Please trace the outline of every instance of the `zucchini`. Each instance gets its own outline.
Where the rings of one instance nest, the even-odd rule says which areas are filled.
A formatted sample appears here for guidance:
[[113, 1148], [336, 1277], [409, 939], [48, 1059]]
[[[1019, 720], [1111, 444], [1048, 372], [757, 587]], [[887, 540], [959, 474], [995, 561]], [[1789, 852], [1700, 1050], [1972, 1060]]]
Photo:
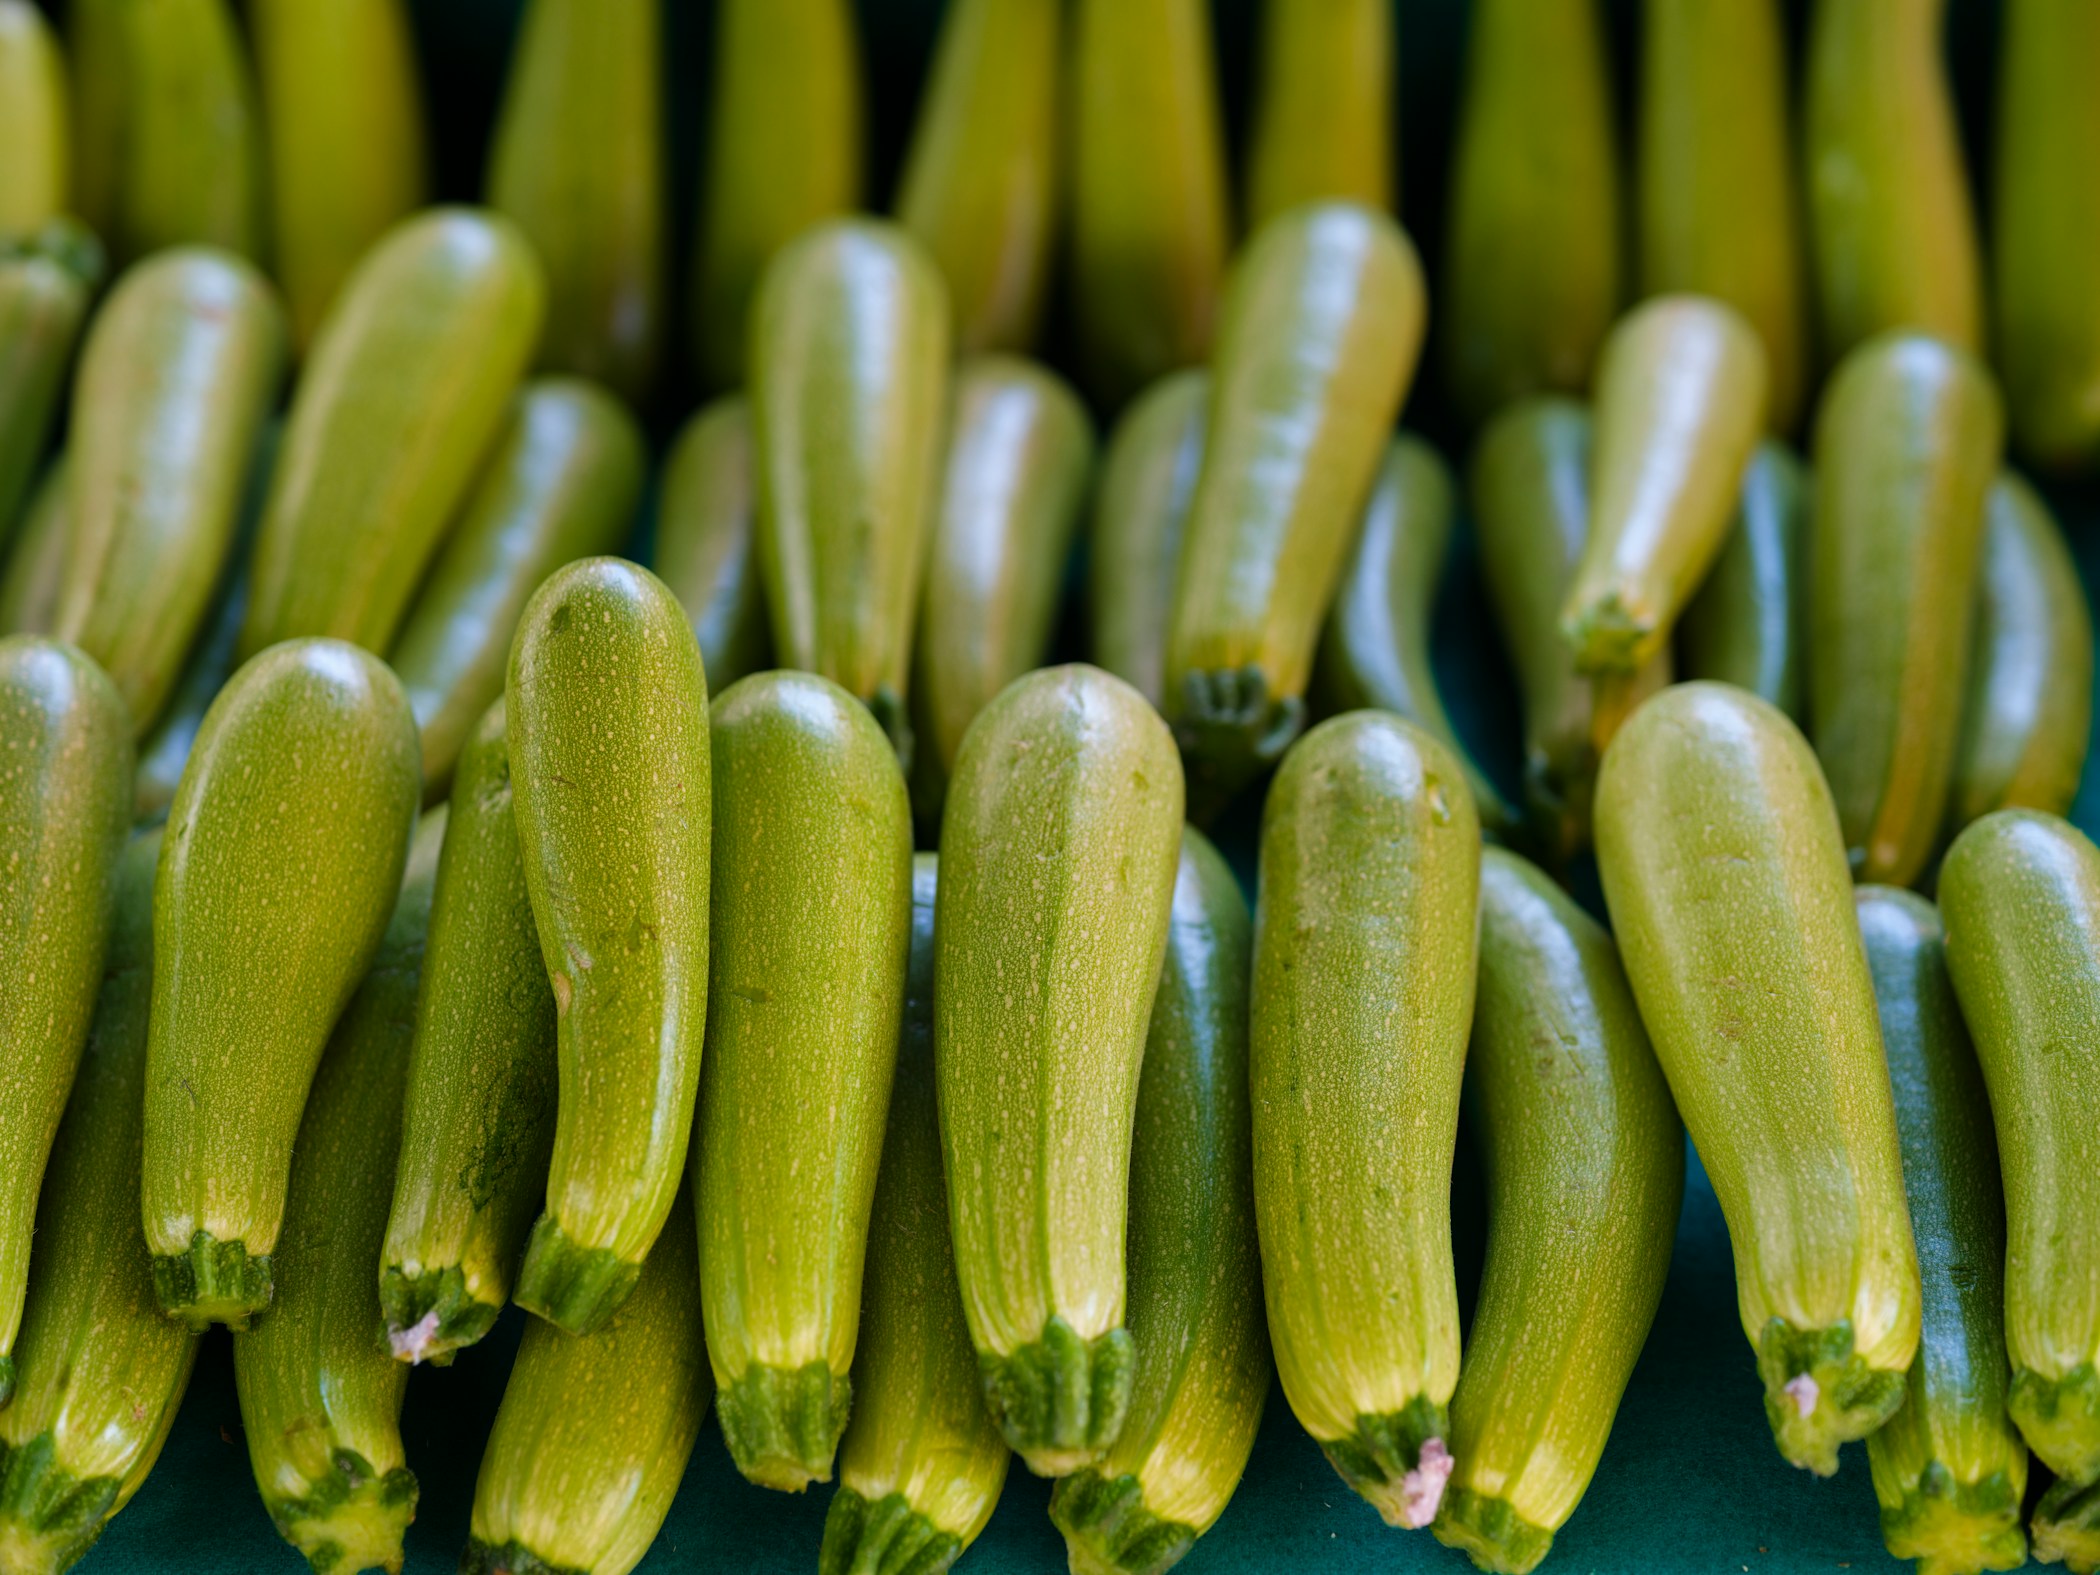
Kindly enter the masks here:
[[1246, 161], [1245, 218], [1254, 230], [1281, 212], [1309, 201], [1341, 199], [1392, 212], [1397, 209], [1394, 14], [1385, 0], [1267, 0], [1262, 9], [1257, 54], [1259, 76]]
[[1732, 686], [1695, 682], [1668, 688], [1633, 714], [1606, 754], [1597, 787], [1596, 838], [1601, 880], [1640, 1014], [1730, 1227], [1742, 1328], [1757, 1353], [1767, 1417], [1783, 1457], [1822, 1476], [1836, 1472], [1839, 1444], [1871, 1434], [1904, 1402], [1904, 1377], [1919, 1343], [1920, 1287], [1882, 1039], [1834, 805], [1807, 742], [1776, 708]]
[[1221, 801], [1285, 749], [1303, 726], [1303, 697], [1322, 622], [1344, 569], [1391, 427], [1410, 384], [1424, 326], [1425, 304], [1419, 264], [1407, 236], [1386, 217], [1358, 205], [1336, 203], [1305, 206], [1266, 225], [1234, 262], [1214, 362], [1203, 462], [1184, 532], [1166, 652], [1166, 710], [1203, 801]]
[[1808, 660], [1810, 731], [1837, 807], [1855, 877], [1902, 886], [1916, 877], [1937, 844], [1948, 803], [1970, 662], [1975, 586], [1984, 542], [1987, 496], [2001, 463], [2002, 417], [1996, 389], [1983, 365], [1950, 346], [1917, 334], [1891, 334], [1862, 345], [1832, 376], [1818, 414], [1815, 444], [1816, 487], [1809, 573]]
[[911, 745], [905, 698], [913, 624], [934, 511], [948, 401], [949, 318], [945, 286], [930, 258], [905, 232], [879, 220], [844, 220], [819, 226], [780, 251], [769, 264], [753, 308], [750, 407], [758, 481], [758, 559], [767, 597], [775, 655], [782, 665], [830, 678], [871, 709], [906, 758]]
[[269, 1316], [237, 1334], [233, 1344], [234, 1373], [250, 1461], [263, 1501], [281, 1535], [319, 1572], [401, 1568], [403, 1531], [413, 1518], [419, 1487], [407, 1464], [398, 1424], [407, 1371], [372, 1340], [377, 1305], [370, 1266], [379, 1253], [401, 1124], [417, 987], [446, 812], [441, 806], [418, 825], [397, 900], [370, 970], [331, 1036], [301, 1122], [278, 1256], [283, 1285]]
[[379, 1257], [378, 1286], [390, 1353], [403, 1360], [448, 1363], [456, 1350], [480, 1340], [508, 1299], [512, 1280], [545, 1187], [556, 1100], [556, 1006], [542, 961], [515, 825], [504, 704], [499, 698], [466, 742], [454, 780], [446, 837], [438, 864], [418, 996], [392, 1204]]
[[1744, 471], [1732, 527], [1704, 582], [1686, 608], [1679, 625], [1678, 651], [1686, 677], [1730, 683], [1753, 692], [1798, 722], [1804, 701], [1805, 636], [1802, 629], [1808, 547], [1809, 480], [1800, 459], [1783, 443], [1769, 439], [1759, 444]]
[[0, 776], [0, 824], [8, 828], [8, 854], [0, 870], [0, 1043], [6, 1046], [8, 1097], [0, 1106], [0, 1408], [14, 1391], [14, 1346], [21, 1321], [39, 1191], [89, 1030], [112, 921], [115, 877], [127, 830], [132, 750], [128, 715], [112, 684], [79, 650], [39, 636], [0, 637], [0, 744], [9, 765]]
[[897, 220], [922, 242], [950, 284], [958, 349], [967, 354], [1029, 348], [1035, 341], [1047, 296], [1053, 245], [1057, 237], [1062, 44], [1059, 0], [961, 0], [945, 14], [895, 202]]
[[70, 544], [65, 455], [61, 452], [46, 466], [7, 552], [4, 572], [0, 572], [0, 635], [21, 634], [48, 635], [55, 628], [58, 600]]
[[1953, 1575], [2017, 1568], [2027, 1553], [2019, 1519], [2027, 1478], [2027, 1451], [2007, 1412], [2010, 1372], [2005, 1352], [2005, 1227], [2000, 1172], [1986, 1089], [1947, 973], [1941, 920], [1929, 903], [1907, 891], [1868, 885], [1855, 897], [1867, 961], [1872, 972], [1894, 1097], [1908, 1203], [1919, 1257], [1923, 1297], [1920, 1347], [1907, 1376], [1905, 1404], [1866, 1444], [1886, 1544], [1893, 1557], [1918, 1560], [1922, 1575]]
[[1056, 1482], [1049, 1507], [1077, 1570], [1160, 1572], [1176, 1562], [1222, 1514], [1247, 1466], [1270, 1383], [1271, 1364], [1262, 1304], [1252, 1185], [1247, 1039], [1251, 923], [1232, 869], [1198, 831], [1184, 832], [1167, 946], [1148, 1031], [1131, 1160], [1128, 1321], [1135, 1367], [1129, 1417], [1112, 1447], [1098, 1462]]
[[394, 639], [389, 660], [401, 679], [420, 728], [426, 801], [444, 794], [461, 747], [490, 703], [501, 697], [511, 637], [527, 600], [551, 571], [578, 558], [616, 550], [623, 542], [642, 494], [646, 461], [642, 433], [624, 405], [591, 383], [571, 378], [538, 378], [519, 389], [508, 421], [447, 534]]
[[979, 715], [963, 741], [944, 808], [936, 933], [935, 1065], [958, 1280], [988, 1408], [1007, 1440], [1037, 1475], [1063, 1476], [1101, 1456], [1122, 1428], [1132, 1397], [1133, 1349], [1124, 1323], [1127, 1178], [1147, 1020], [1167, 938], [1183, 809], [1183, 775], [1166, 725], [1135, 690], [1099, 670], [1077, 664], [1040, 670], [1014, 682]]
[[155, 895], [154, 980], [145, 1104], [142, 1214], [161, 1306], [195, 1329], [217, 1321], [238, 1328], [270, 1304], [294, 1141], [327, 1040], [378, 948], [399, 888], [418, 796], [413, 721], [396, 678], [376, 657], [341, 642], [313, 640], [275, 646], [237, 670], [206, 714], [170, 810]]
[[1419, 1529], [1433, 1520], [1452, 1467], [1448, 1406], [1459, 1370], [1459, 1326], [1448, 1203], [1467, 1033], [1474, 1006], [1480, 842], [1476, 812], [1456, 757], [1424, 730], [1393, 714], [1361, 711], [1324, 721], [1287, 755], [1263, 810], [1250, 1037], [1254, 1188], [1268, 1320], [1279, 1375], [1292, 1410], [1344, 1480], [1393, 1525]]
[[663, 464], [653, 567], [687, 609], [711, 685], [718, 690], [770, 665], [766, 607], [755, 558], [756, 501], [749, 410], [743, 396], [725, 396], [700, 409], [681, 429]]
[[558, 1013], [558, 1109], [544, 1211], [533, 1228], [512, 1299], [571, 1333], [584, 1334], [603, 1324], [629, 1293], [677, 1193], [692, 1127], [707, 1007], [711, 775], [706, 681], [691, 630], [674, 596], [647, 571], [619, 559], [595, 557], [551, 574], [526, 606], [510, 653], [506, 703], [514, 810], [528, 892]]
[[2063, 1562], [2074, 1575], [2091, 1575], [2100, 1568], [2100, 1484], [2059, 1480], [2043, 1493], [2036, 1506], [2030, 1526], [2033, 1554], [2039, 1563]]
[[0, 144], [10, 151], [0, 171], [0, 238], [33, 230], [70, 209], [70, 142], [68, 81], [63, 54], [49, 23], [33, 0], [0, 0]]
[[103, 270], [102, 248], [93, 235], [70, 220], [58, 220], [25, 238], [0, 238], [0, 543], [5, 541], [44, 458], [78, 342]]
[[116, 188], [122, 156], [123, 120], [127, 99], [122, 21], [126, 0], [70, 0], [64, 11], [64, 44], [70, 69], [71, 207], [92, 230], [106, 237], [112, 234], [116, 211]]
[[233, 541], [258, 439], [283, 377], [287, 328], [274, 291], [256, 270], [229, 254], [202, 248], [171, 248], [135, 266], [118, 281], [89, 331], [75, 382], [68, 439], [70, 542], [55, 631], [103, 665], [127, 703], [136, 735], [144, 736], [161, 714], [209, 608]]
[[368, 252], [341, 288], [312, 346], [295, 396], [254, 557], [249, 608], [239, 648], [243, 659], [283, 639], [324, 634], [380, 651], [387, 649], [432, 557], [495, 441], [538, 333], [544, 292], [539, 266], [521, 234], [499, 215], [454, 208], [431, 210], [397, 227]]
[[1487, 1176], [1489, 1233], [1479, 1298], [1451, 1410], [1452, 1450], [1458, 1462], [1433, 1528], [1440, 1541], [1467, 1552], [1479, 1569], [1521, 1573], [1536, 1567], [1587, 1490], [1664, 1290], [1686, 1171], [1682, 1129], [1610, 936], [1538, 869], [1513, 854], [1490, 848], [1482, 856], [1479, 985], [1468, 1063], [1468, 1113], [1479, 1134]]
[[985, 1407], [956, 1276], [942, 1163], [933, 1056], [933, 987], [937, 855], [922, 852], [914, 858], [910, 950], [897, 1064], [875, 1193], [854, 1366], [852, 1414], [838, 1452], [839, 1487], [827, 1509], [819, 1575], [849, 1575], [871, 1569], [939, 1575], [979, 1536], [994, 1510], [1007, 1474], [1010, 1451]]
[[1171, 612], [1182, 537], [1202, 461], [1210, 375], [1194, 368], [1162, 378], [1130, 404], [1116, 424], [1102, 460], [1089, 530], [1091, 645], [1094, 662], [1139, 690], [1156, 707], [1164, 704], [1166, 631]]

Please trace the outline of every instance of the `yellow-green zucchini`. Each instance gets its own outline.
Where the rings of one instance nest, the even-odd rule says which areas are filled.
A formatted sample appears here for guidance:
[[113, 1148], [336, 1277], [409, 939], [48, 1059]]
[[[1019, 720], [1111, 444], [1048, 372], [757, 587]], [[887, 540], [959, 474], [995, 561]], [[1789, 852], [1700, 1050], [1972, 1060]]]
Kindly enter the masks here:
[[9, 151], [0, 168], [0, 238], [31, 231], [70, 209], [71, 164], [70, 109], [66, 63], [55, 33], [34, 0], [0, 0], [0, 145]]
[[70, 516], [68, 507], [65, 458], [62, 452], [47, 465], [8, 547], [4, 572], [0, 572], [0, 636], [16, 634], [49, 634], [55, 627], [58, 600], [69, 550], [68, 531]]
[[1679, 622], [1678, 651], [1686, 677], [1730, 683], [1750, 691], [1799, 721], [1805, 696], [1805, 610], [1810, 481], [1799, 458], [1784, 443], [1768, 439], [1757, 447], [1744, 471], [1732, 526], [1715, 562]]
[[93, 296], [103, 274], [103, 252], [94, 236], [77, 224], [62, 218], [25, 237], [0, 238], [0, 542], [4, 542], [42, 462]]
[[717, 691], [770, 664], [766, 606], [755, 554], [756, 494], [749, 408], [742, 395], [726, 396], [703, 407], [682, 428], [663, 464], [653, 567], [687, 609], [711, 686]]
[[1394, 11], [1384, 0], [1264, 0], [1257, 52], [1259, 75], [1246, 161], [1245, 220], [1254, 229], [1283, 211], [1309, 201], [1340, 199], [1389, 210], [1397, 209]]

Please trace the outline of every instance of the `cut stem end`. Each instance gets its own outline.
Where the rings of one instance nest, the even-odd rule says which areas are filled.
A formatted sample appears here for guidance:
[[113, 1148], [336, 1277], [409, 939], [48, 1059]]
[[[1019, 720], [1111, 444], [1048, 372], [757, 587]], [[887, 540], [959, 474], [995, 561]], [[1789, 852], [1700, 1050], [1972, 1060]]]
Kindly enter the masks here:
[[1010, 1445], [1038, 1476], [1061, 1477], [1081, 1468], [1105, 1453], [1120, 1433], [1128, 1412], [1134, 1365], [1130, 1335], [1120, 1327], [1087, 1341], [1061, 1317], [1052, 1317], [1039, 1339], [1006, 1355], [980, 1352], [980, 1370], [987, 1406]]
[[754, 1363], [732, 1382], [721, 1385], [717, 1400], [718, 1415], [727, 1446], [739, 1471], [754, 1484], [780, 1491], [800, 1492], [813, 1482], [830, 1481], [834, 1453], [851, 1411], [851, 1379], [833, 1373], [825, 1362], [815, 1361], [793, 1370]]
[[604, 1326], [633, 1291], [641, 1265], [624, 1260], [609, 1249], [584, 1246], [570, 1238], [551, 1214], [543, 1214], [533, 1227], [513, 1298], [518, 1305], [573, 1335], [587, 1335]]
[[935, 1526], [927, 1517], [914, 1510], [900, 1491], [871, 1501], [849, 1486], [840, 1486], [827, 1513], [819, 1561], [819, 1575], [942, 1575], [964, 1550], [960, 1538]]
[[1155, 1514], [1145, 1502], [1141, 1485], [1132, 1474], [1108, 1478], [1088, 1468], [1059, 1480], [1052, 1492], [1049, 1514], [1066, 1539], [1071, 1575], [1160, 1575], [1180, 1560], [1200, 1533], [1193, 1527]]
[[244, 1241], [219, 1242], [201, 1228], [193, 1235], [189, 1248], [183, 1253], [154, 1256], [152, 1268], [155, 1293], [162, 1310], [198, 1333], [217, 1322], [237, 1331], [246, 1329], [251, 1319], [269, 1306], [273, 1294], [272, 1261], [269, 1255], [250, 1256]]

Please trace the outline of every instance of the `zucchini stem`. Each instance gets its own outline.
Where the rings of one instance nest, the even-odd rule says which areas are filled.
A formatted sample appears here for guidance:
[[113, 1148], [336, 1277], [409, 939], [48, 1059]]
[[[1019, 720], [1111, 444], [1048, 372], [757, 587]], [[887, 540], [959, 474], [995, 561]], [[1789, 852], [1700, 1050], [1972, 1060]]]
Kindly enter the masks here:
[[892, 1492], [872, 1502], [851, 1487], [842, 1485], [834, 1496], [827, 1514], [819, 1563], [819, 1575], [938, 1575], [949, 1568], [963, 1551], [962, 1539], [942, 1530], [912, 1508], [902, 1492]]
[[1759, 1347], [1759, 1368], [1766, 1387], [1765, 1409], [1777, 1445], [1788, 1462], [1825, 1477], [1836, 1473], [1840, 1444], [1872, 1435], [1897, 1409], [1904, 1400], [1905, 1372], [1875, 1369], [1855, 1352], [1852, 1325], [1844, 1318], [1821, 1330], [1801, 1330], [1776, 1316], [1767, 1322]]
[[821, 1358], [793, 1370], [753, 1362], [734, 1382], [718, 1390], [717, 1413], [726, 1444], [739, 1471], [752, 1483], [782, 1491], [800, 1492], [811, 1483], [830, 1481], [836, 1448], [851, 1411], [852, 1389], [850, 1378], [835, 1374]]
[[1075, 1471], [1104, 1453], [1121, 1431], [1129, 1409], [1134, 1371], [1133, 1345], [1127, 1330], [1117, 1326], [1090, 1341], [1080, 1337], [1060, 1315], [1050, 1318], [1040, 1339], [1003, 1356], [985, 1352], [979, 1359], [987, 1406], [1007, 1441], [1037, 1476], [1061, 1477]]
[[1436, 1518], [1454, 1462], [1445, 1439], [1449, 1429], [1448, 1407], [1419, 1394], [1403, 1411], [1358, 1417], [1356, 1432], [1347, 1438], [1320, 1441], [1322, 1450], [1343, 1479], [1376, 1508], [1389, 1526], [1418, 1530]]
[[201, 1228], [194, 1233], [186, 1253], [155, 1255], [152, 1272], [155, 1294], [163, 1310], [197, 1333], [218, 1322], [236, 1330], [246, 1329], [251, 1318], [268, 1307], [273, 1297], [272, 1258], [268, 1255], [250, 1256], [244, 1241], [219, 1242]]
[[543, 1214], [533, 1227], [513, 1297], [517, 1304], [573, 1335], [589, 1335], [603, 1326], [630, 1294], [640, 1274], [640, 1265], [625, 1261], [610, 1249], [587, 1247], [571, 1239], [551, 1214]]
[[[2061, 1478], [2045, 1492], [2032, 1519], [2033, 1553], [2038, 1562], [2050, 1563], [2063, 1562], [2074, 1575], [2091, 1575], [2100, 1568], [2100, 1481], [2079, 1482]], [[1922, 1575], [1939, 1575], [1922, 1566]], [[1992, 1567], [2012, 1568], [2010, 1564]]]

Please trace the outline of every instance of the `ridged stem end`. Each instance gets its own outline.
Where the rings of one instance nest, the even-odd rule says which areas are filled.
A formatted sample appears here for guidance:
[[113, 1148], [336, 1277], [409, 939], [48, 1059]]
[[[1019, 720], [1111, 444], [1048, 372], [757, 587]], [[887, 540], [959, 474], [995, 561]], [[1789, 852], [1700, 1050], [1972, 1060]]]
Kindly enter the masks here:
[[1320, 1443], [1324, 1454], [1350, 1487], [1377, 1509], [1388, 1525], [1414, 1530], [1432, 1524], [1454, 1464], [1445, 1441], [1448, 1431], [1448, 1408], [1419, 1394], [1402, 1411], [1358, 1417], [1355, 1434]]
[[1824, 1477], [1837, 1472], [1839, 1445], [1871, 1435], [1900, 1407], [1904, 1398], [1905, 1373], [1872, 1368], [1854, 1350], [1854, 1333], [1847, 1319], [1822, 1329], [1802, 1330], [1777, 1317], [1768, 1321], [1759, 1344], [1758, 1363], [1765, 1386], [1765, 1408], [1777, 1447], [1790, 1463]]
[[1185, 1555], [1200, 1534], [1193, 1527], [1158, 1516], [1145, 1503], [1141, 1484], [1130, 1474], [1109, 1478], [1090, 1468], [1060, 1479], [1052, 1491], [1049, 1515], [1066, 1539], [1072, 1575], [1161, 1575]]
[[1554, 1531], [1523, 1518], [1506, 1499], [1482, 1495], [1462, 1486], [1449, 1490], [1431, 1529], [1441, 1543], [1465, 1553], [1477, 1569], [1501, 1575], [1526, 1575], [1537, 1567], [1551, 1549]]
[[1920, 1575], [1978, 1575], [1982, 1572], [2012, 1570], [2025, 1562], [2028, 1547], [2020, 1525], [2020, 1496], [2005, 1472], [1996, 1472], [1975, 1483], [1960, 1483], [1944, 1463], [1934, 1459], [1906, 1488], [1901, 1505], [1883, 1506], [1880, 1517], [1885, 1543], [1892, 1557], [1917, 1561]]
[[819, 1560], [819, 1575], [940, 1575], [951, 1567], [964, 1548], [959, 1538], [942, 1530], [912, 1508], [901, 1492], [892, 1492], [872, 1502], [851, 1487], [841, 1486], [834, 1496], [827, 1514]]
[[397, 1575], [403, 1563], [403, 1534], [414, 1516], [418, 1495], [417, 1479], [405, 1466], [380, 1474], [357, 1452], [341, 1448], [333, 1453], [330, 1473], [310, 1483], [308, 1492], [299, 1498], [266, 1498], [266, 1506], [282, 1537], [304, 1555], [317, 1575], [380, 1568]]
[[2100, 1478], [2100, 1376], [2089, 1362], [2054, 1380], [2024, 1367], [2015, 1372], [2008, 1400], [2009, 1412], [2032, 1451], [2061, 1479], [2088, 1484]]
[[1134, 1352], [1129, 1334], [1122, 1328], [1111, 1329], [1090, 1341], [1078, 1335], [1062, 1317], [1052, 1317], [1039, 1339], [1004, 1356], [980, 1352], [980, 1372], [987, 1406], [1005, 1438], [1036, 1476], [1063, 1477], [1097, 1459], [1115, 1442], [1127, 1418], [1134, 1372]]
[[[2052, 1484], [2039, 1502], [2032, 1523], [2033, 1553], [2038, 1562], [2063, 1563], [2076, 1575], [2091, 1575], [2100, 1568], [2100, 1482], [2077, 1483], [2067, 1479]], [[1993, 1570], [2012, 1567], [2008, 1565], [1992, 1565]]]
[[77, 1478], [58, 1464], [54, 1436], [48, 1431], [19, 1446], [0, 1445], [0, 1569], [19, 1575], [56, 1575], [76, 1562], [98, 1538], [115, 1505], [121, 1484], [116, 1477]]
[[733, 1461], [744, 1476], [757, 1485], [788, 1492], [800, 1492], [811, 1483], [830, 1480], [834, 1455], [851, 1410], [850, 1379], [832, 1372], [824, 1361], [814, 1361], [796, 1370], [753, 1364], [731, 1383], [720, 1388], [716, 1402], [719, 1421]]
[[641, 1265], [624, 1260], [609, 1249], [586, 1247], [569, 1238], [552, 1215], [543, 1214], [534, 1225], [512, 1298], [518, 1305], [572, 1335], [589, 1335], [604, 1326], [632, 1292], [639, 1276]]
[[1305, 726], [1305, 706], [1302, 696], [1271, 696], [1266, 675], [1257, 666], [1233, 670], [1189, 672], [1183, 676], [1180, 711], [1174, 718], [1174, 733], [1185, 763], [1189, 818], [1200, 823], [1215, 817], [1233, 795], [1264, 767], [1279, 759]]
[[184, 1253], [154, 1256], [152, 1268], [155, 1293], [162, 1310], [197, 1333], [216, 1323], [238, 1331], [246, 1329], [251, 1319], [269, 1306], [273, 1295], [272, 1260], [269, 1255], [251, 1256], [242, 1241], [219, 1242], [200, 1228]]
[[381, 1271], [380, 1298], [387, 1325], [381, 1342], [391, 1356], [412, 1363], [429, 1362], [438, 1366], [449, 1365], [457, 1351], [478, 1342], [494, 1324], [501, 1305], [476, 1299], [468, 1291], [463, 1271], [457, 1265], [410, 1275], [390, 1266]]
[[1634, 673], [1652, 657], [1658, 636], [1653, 617], [1633, 611], [1615, 590], [1576, 606], [1572, 604], [1563, 614], [1561, 629], [1572, 653], [1576, 672], [1589, 677]]
[[471, 1537], [458, 1565], [458, 1575], [590, 1575], [590, 1571], [549, 1563], [516, 1541], [493, 1545]]

